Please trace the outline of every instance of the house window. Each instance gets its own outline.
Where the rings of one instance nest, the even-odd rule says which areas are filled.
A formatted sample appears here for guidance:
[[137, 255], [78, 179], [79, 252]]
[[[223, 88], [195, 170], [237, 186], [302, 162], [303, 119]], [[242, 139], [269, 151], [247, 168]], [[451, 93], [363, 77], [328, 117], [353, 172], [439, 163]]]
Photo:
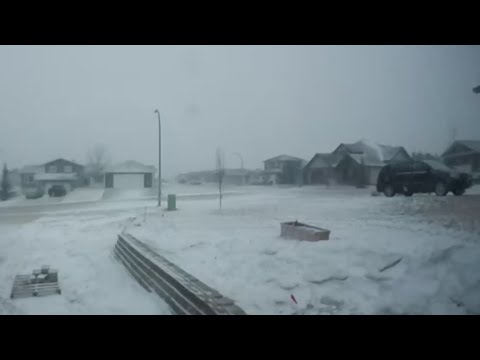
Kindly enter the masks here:
[[55, 165], [52, 165], [48, 166], [47, 172], [50, 173], [56, 173], [57, 171], [57, 167]]
[[65, 166], [64, 167], [64, 172], [67, 173], [71, 173], [72, 171], [72, 166], [67, 165]]
[[33, 183], [34, 179], [34, 176], [32, 175], [28, 175], [24, 178], [25, 183]]

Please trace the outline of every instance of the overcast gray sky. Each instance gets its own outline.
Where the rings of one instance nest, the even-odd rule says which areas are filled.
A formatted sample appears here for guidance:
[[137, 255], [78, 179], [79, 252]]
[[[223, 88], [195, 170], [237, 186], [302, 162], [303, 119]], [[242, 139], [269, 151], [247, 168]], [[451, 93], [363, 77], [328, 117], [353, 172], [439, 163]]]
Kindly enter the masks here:
[[160, 108], [163, 124], [163, 172], [168, 177], [183, 171], [213, 168], [216, 146], [224, 148], [228, 167], [239, 167], [239, 160], [232, 153], [242, 153], [247, 168], [261, 167], [264, 159], [284, 153], [309, 159], [317, 152], [330, 152], [341, 142], [353, 142], [363, 138], [389, 145], [403, 145], [410, 152], [415, 150], [441, 152], [448, 144], [450, 127], [456, 124], [457, 138], [480, 139], [480, 95], [473, 94], [472, 88], [480, 83], [480, 46], [470, 46], [0, 46], [0, 161], [7, 161], [10, 168], [44, 162], [60, 157], [85, 163], [87, 150], [97, 143], [105, 143], [114, 161], [134, 159], [149, 164], [157, 165], [158, 129], [154, 108]]

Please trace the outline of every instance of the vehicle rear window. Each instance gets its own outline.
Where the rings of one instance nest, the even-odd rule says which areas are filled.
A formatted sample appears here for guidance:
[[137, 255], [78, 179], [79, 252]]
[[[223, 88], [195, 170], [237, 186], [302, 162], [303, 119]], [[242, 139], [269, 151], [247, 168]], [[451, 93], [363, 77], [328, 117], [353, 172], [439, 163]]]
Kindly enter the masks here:
[[453, 170], [446, 165], [438, 161], [430, 160], [425, 160], [424, 163], [428, 164], [430, 167], [436, 170], [449, 171], [449, 172]]

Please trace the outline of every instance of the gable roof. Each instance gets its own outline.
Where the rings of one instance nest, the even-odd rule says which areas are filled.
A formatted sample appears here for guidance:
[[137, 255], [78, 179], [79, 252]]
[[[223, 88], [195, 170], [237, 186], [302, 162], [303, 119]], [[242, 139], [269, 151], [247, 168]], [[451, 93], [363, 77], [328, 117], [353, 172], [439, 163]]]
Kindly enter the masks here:
[[480, 152], [480, 140], [458, 140], [456, 142], [461, 144], [473, 150], [473, 151], [477, 151]]
[[443, 152], [441, 156], [443, 157], [447, 157], [459, 155], [461, 154], [448, 154], [452, 149], [454, 147], [457, 145], [461, 145], [471, 150], [462, 152], [462, 155], [466, 155], [468, 153], [476, 153], [480, 152], [480, 140], [456, 140]]
[[360, 140], [355, 143], [349, 144], [340, 144], [334, 151], [334, 153], [343, 146], [347, 151], [350, 155], [351, 158], [357, 162], [361, 163], [362, 159], [365, 165], [370, 166], [381, 166], [396, 156], [401, 150], [406, 152], [404, 148], [400, 146], [390, 146], [381, 144], [377, 144], [366, 140]]
[[42, 165], [43, 166], [47, 165], [53, 162], [58, 161], [60, 160], [77, 166], [84, 167], [84, 166], [75, 162], [68, 160], [67, 160], [63, 158], [57, 158], [57, 159], [50, 161], [47, 162]]
[[305, 168], [319, 168], [332, 167], [335, 162], [335, 156], [329, 153], [316, 153], [312, 158], [305, 166]]
[[148, 166], [141, 163], [133, 160], [129, 160], [106, 168], [105, 172], [120, 173], [155, 173], [157, 169], [153, 166]]
[[300, 158], [288, 155], [280, 155], [263, 161], [264, 162], [273, 161], [271, 160], [280, 161], [305, 161], [305, 160]]

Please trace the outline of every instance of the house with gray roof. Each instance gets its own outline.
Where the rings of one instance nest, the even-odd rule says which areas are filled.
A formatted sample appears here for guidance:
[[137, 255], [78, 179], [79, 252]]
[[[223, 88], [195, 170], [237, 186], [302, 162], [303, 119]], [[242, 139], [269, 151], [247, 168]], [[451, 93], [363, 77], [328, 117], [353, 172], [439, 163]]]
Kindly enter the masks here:
[[469, 173], [476, 179], [480, 180], [480, 140], [457, 140], [452, 143], [444, 152], [441, 156], [444, 163], [447, 165], [460, 171]]
[[286, 155], [280, 155], [275, 157], [268, 159], [264, 161], [264, 172], [269, 181], [280, 184], [294, 184], [302, 182], [302, 175], [303, 167], [306, 165], [307, 161], [303, 159], [294, 156]]
[[20, 171], [20, 176], [22, 189], [26, 189], [34, 187], [40, 187], [47, 191], [52, 185], [56, 184], [63, 185], [68, 192], [74, 188], [87, 185], [87, 181], [84, 175], [84, 166], [74, 162], [60, 158], [40, 165], [28, 165], [23, 167]]
[[403, 161], [411, 160], [410, 156], [404, 148], [400, 146], [391, 146], [378, 144], [365, 140], [361, 140], [354, 143], [342, 143], [331, 153], [316, 154], [308, 163], [304, 169], [304, 180], [305, 184], [327, 184], [333, 182], [354, 185], [358, 183], [361, 176], [366, 183], [371, 185], [375, 184], [381, 168], [389, 163]]

